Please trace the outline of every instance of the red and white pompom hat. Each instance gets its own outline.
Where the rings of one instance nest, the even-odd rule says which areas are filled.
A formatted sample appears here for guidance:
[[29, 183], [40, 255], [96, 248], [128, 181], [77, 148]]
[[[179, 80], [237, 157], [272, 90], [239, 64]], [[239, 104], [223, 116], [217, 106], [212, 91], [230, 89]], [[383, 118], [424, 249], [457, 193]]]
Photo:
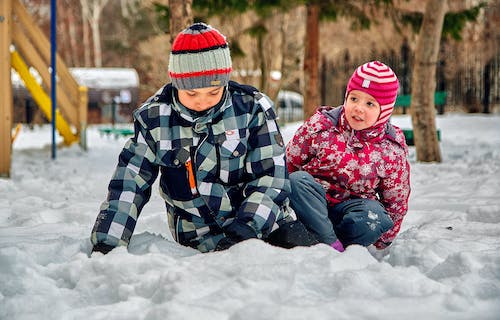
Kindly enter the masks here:
[[232, 68], [232, 64], [229, 47], [225, 37], [219, 31], [208, 25], [203, 23], [195, 23], [185, 29], [177, 35], [172, 45], [172, 49], [169, 60], [169, 75], [173, 86], [182, 90], [188, 90], [216, 86], [225, 86], [228, 82]]
[[399, 83], [396, 75], [391, 68], [379, 61], [371, 61], [360, 66], [355, 70], [348, 83], [346, 91], [346, 98], [351, 90], [359, 90], [373, 96], [380, 105], [381, 111], [378, 120], [373, 126], [377, 126], [386, 123], [389, 119], [393, 111], [399, 87]]

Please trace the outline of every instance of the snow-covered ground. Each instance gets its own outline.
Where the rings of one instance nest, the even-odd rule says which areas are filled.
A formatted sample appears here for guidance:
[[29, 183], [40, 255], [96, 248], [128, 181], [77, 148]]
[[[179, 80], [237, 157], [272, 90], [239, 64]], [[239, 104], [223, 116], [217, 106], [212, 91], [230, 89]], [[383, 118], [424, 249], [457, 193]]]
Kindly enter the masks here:
[[[81, 151], [78, 146], [58, 150], [56, 161], [50, 159], [50, 127], [24, 128], [13, 146], [11, 179], [0, 179], [0, 319], [307, 319], [500, 319], [500, 115], [447, 114], [436, 119], [442, 135], [441, 147], [443, 162], [439, 164], [415, 163], [415, 148], [411, 146], [412, 186], [410, 208], [400, 233], [387, 255], [375, 254], [360, 246], [351, 246], [342, 254], [324, 245], [287, 250], [270, 246], [257, 240], [241, 243], [224, 252], [202, 254], [173, 242], [168, 230], [164, 206], [156, 190], [141, 216], [129, 248], [117, 248], [107, 255], [96, 254], [90, 258], [89, 235], [120, 151], [125, 139], [100, 135], [96, 126], [88, 129], [88, 152]], [[394, 116], [392, 122], [406, 128], [411, 122], [407, 116]], [[287, 142], [299, 123], [282, 127]]]

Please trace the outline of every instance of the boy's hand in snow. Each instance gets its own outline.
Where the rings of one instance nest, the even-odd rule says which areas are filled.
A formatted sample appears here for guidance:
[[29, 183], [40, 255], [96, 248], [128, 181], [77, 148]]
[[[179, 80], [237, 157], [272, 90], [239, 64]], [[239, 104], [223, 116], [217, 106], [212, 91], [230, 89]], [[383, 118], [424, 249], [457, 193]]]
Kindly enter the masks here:
[[102, 243], [98, 243], [95, 245], [94, 246], [92, 250], [92, 253], [96, 252], [100, 252], [104, 254], [106, 254], [111, 251], [115, 247]]
[[219, 241], [216, 246], [215, 251], [221, 251], [229, 249], [232, 246], [237, 243], [237, 242], [227, 237], [225, 237], [220, 240]]
[[249, 239], [257, 237], [254, 230], [246, 224], [238, 220], [236, 220], [224, 229], [226, 236], [219, 241], [216, 246], [215, 251], [220, 251], [228, 249], [233, 245], [239, 242]]

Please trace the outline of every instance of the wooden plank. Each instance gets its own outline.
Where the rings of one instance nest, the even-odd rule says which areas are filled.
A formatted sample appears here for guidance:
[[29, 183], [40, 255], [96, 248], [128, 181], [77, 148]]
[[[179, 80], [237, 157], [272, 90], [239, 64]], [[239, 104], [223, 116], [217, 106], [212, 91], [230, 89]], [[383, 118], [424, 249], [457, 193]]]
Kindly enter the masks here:
[[12, 14], [12, 4], [11, 0], [2, 0], [0, 3], [0, 176], [5, 177], [10, 177], [12, 142], [11, 144], [12, 134], [13, 98], [12, 94], [11, 71], [11, 61], [10, 54], [11, 36]]
[[[48, 64], [44, 60], [39, 53], [34, 47], [22, 30], [21, 26], [14, 24], [12, 27], [12, 41], [16, 47], [16, 51], [20, 52], [21, 55], [29, 65], [34, 67], [38, 72], [42, 78], [43, 82], [47, 87], [48, 92], [51, 87], [51, 78]], [[71, 105], [76, 105], [78, 100], [76, 96], [72, 95], [66, 100], [69, 100]], [[60, 81], [57, 82], [58, 88], [57, 93], [62, 92], [66, 92], [63, 90], [67, 90], [70, 88], [66, 88], [58, 89], [61, 85]]]
[[[17, 52], [13, 51], [11, 57], [12, 63], [12, 67], [18, 72], [26, 87], [41, 110], [42, 110], [49, 121], [52, 119], [52, 114], [51, 110], [52, 106], [51, 99], [45, 92], [31, 74], [27, 66]], [[70, 145], [72, 143], [77, 141], [78, 137], [73, 133], [71, 128], [62, 116], [58, 109], [56, 112], [56, 125], [57, 129], [63, 138], [66, 145]]]
[[[19, 52], [29, 66], [34, 67], [38, 72], [46, 88], [47, 92], [50, 92], [51, 86], [51, 75], [47, 66], [40, 55], [22, 31], [17, 25], [14, 25], [12, 29], [12, 38], [18, 52]], [[76, 127], [78, 126], [78, 119], [77, 106], [79, 102], [78, 95], [71, 93], [67, 94], [65, 90], [61, 85], [60, 81], [57, 81], [57, 95], [58, 109], [60, 109], [62, 114], [70, 123]]]
[[[36, 23], [31, 17], [26, 9], [20, 2], [20, 0], [13, 0], [13, 10], [20, 23], [26, 30], [29, 35], [29, 39], [38, 50], [46, 65], [49, 66], [51, 53], [50, 48], [50, 42], [42, 31], [38, 28]], [[67, 87], [65, 91], [76, 96], [78, 93], [78, 89], [79, 85], [73, 77], [68, 69], [58, 54], [57, 53], [56, 64], [58, 76], [60, 77], [59, 82], [63, 86]]]

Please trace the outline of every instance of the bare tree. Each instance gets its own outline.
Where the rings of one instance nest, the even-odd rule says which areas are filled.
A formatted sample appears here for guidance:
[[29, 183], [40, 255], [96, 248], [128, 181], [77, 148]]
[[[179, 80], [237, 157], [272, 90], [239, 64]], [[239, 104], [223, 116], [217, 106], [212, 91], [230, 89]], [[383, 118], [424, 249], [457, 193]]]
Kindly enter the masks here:
[[72, 64], [75, 65], [79, 65], [78, 53], [77, 36], [76, 19], [74, 14], [70, 9], [69, 12], [67, 19], [68, 19], [68, 29], [70, 49], [70, 55], [72, 58]]
[[128, 19], [130, 18], [138, 12], [139, 2], [138, 0], [120, 0], [120, 4], [121, 14], [124, 18]]
[[428, 0], [426, 7], [420, 32], [415, 52], [415, 60], [413, 69], [412, 84], [412, 100], [410, 109], [412, 117], [412, 122], [414, 133], [414, 139], [416, 148], [417, 160], [427, 162], [441, 162], [441, 156], [438, 139], [436, 132], [434, 94], [436, 87], [436, 71], [438, 60], [438, 56], [444, 18], [447, 11], [447, 0]]
[[307, 8], [305, 47], [304, 68], [304, 83], [305, 87], [304, 104], [303, 108], [304, 110], [304, 118], [307, 119], [313, 114], [320, 103], [319, 86], [319, 71], [318, 67], [319, 61], [319, 24], [320, 6], [316, 3], [308, 3], [306, 8]]
[[89, 10], [89, 4], [85, 5], [82, 3], [88, 1], [86, 0], [80, 0], [81, 5], [82, 9], [82, 32], [84, 56], [84, 67], [89, 67], [92, 65], [91, 58], [91, 48], [89, 40], [90, 35], [89, 24], [87, 19], [90, 15]]
[[351, 28], [359, 30], [369, 28], [371, 21], [374, 17], [375, 9], [382, 7], [389, 8], [393, 7], [392, 0], [359, 0], [355, 1], [341, 0], [325, 0], [321, 1], [313, 0], [306, 0], [306, 7], [307, 12], [306, 25], [305, 51], [304, 62], [304, 83], [305, 87], [304, 104], [304, 115], [306, 118], [312, 115], [320, 104], [319, 67], [320, 57], [319, 40], [320, 36], [319, 34], [320, 20], [327, 20], [334, 21], [340, 16], [348, 17], [351, 21]]
[[101, 42], [99, 22], [102, 11], [104, 7], [105, 7], [109, 0], [80, 0], [82, 8], [82, 15], [84, 22], [88, 22], [92, 31], [92, 36], [94, 52], [94, 67], [102, 67], [102, 55]]
[[191, 24], [193, 23], [192, 4], [192, 0], [169, 0], [170, 16], [170, 27], [169, 27], [171, 38], [171, 43], [172, 43], [176, 35]]
[[79, 16], [81, 7], [78, 1], [70, 0], [64, 0], [59, 3], [58, 8], [60, 12], [58, 22], [58, 27], [62, 32], [57, 32], [61, 40], [58, 46], [58, 50], [63, 57], [67, 65], [76, 66], [80, 63], [78, 51], [80, 47], [77, 43], [81, 36], [78, 33], [79, 22], [76, 21], [76, 16]]

